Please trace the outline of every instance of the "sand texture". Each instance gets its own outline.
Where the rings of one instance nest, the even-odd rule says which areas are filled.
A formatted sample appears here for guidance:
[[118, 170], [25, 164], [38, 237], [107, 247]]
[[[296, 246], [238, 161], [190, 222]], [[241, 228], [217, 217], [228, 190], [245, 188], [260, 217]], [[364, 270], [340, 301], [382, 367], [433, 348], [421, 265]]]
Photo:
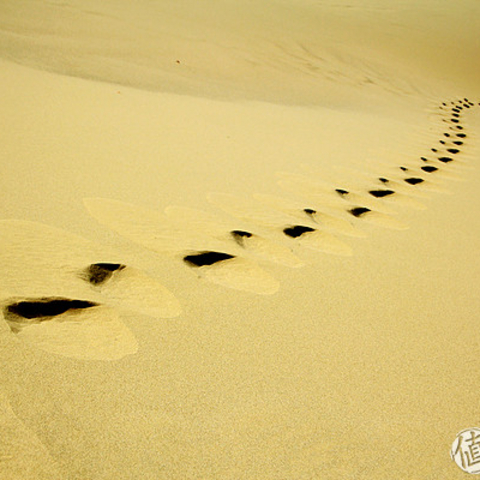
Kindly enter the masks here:
[[469, 478], [449, 456], [458, 431], [480, 426], [479, 400], [480, 310], [480, 4], [475, 0], [406, 0], [399, 2], [379, 0], [236, 0], [175, 1], [7, 0], [0, 4], [0, 59], [2, 95], [0, 169], [0, 478], [11, 480], [347, 480], [428, 480]]

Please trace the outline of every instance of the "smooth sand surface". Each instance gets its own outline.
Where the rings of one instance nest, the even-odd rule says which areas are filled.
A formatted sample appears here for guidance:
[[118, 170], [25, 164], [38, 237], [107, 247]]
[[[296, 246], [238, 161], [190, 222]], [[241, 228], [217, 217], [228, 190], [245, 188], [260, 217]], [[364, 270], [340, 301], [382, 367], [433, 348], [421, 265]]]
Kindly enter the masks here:
[[478, 425], [480, 273], [480, 173], [480, 6], [476, 0], [335, 1], [285, 0], [243, 1], [225, 0], [152, 2], [12, 0], [0, 4], [1, 165], [0, 274], [0, 477], [9, 479], [128, 480], [134, 479], [199, 480], [415, 479], [466, 478], [449, 456], [457, 432]]

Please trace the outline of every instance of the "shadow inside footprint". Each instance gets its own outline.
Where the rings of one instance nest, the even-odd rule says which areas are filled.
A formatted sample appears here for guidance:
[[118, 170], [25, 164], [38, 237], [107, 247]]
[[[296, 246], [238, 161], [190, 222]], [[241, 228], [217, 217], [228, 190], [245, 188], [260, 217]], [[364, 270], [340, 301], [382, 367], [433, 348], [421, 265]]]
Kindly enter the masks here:
[[292, 238], [297, 238], [301, 236], [306, 233], [313, 232], [315, 231], [315, 229], [307, 226], [300, 225], [296, 225], [291, 227], [286, 227], [283, 231], [284, 234]]
[[335, 189], [335, 192], [339, 194], [339, 195], [343, 197], [344, 196], [348, 195], [349, 193], [350, 192], [344, 189]]
[[459, 149], [451, 148], [447, 149], [448, 152], [453, 154], [457, 154], [461, 151]]
[[421, 183], [425, 181], [424, 180], [420, 178], [414, 177], [410, 177], [412, 178], [408, 178], [404, 179], [405, 182], [411, 185], [416, 185]]
[[358, 218], [359, 217], [360, 217], [371, 211], [369, 208], [363, 207], [356, 207], [347, 211], [349, 212], [349, 213]]
[[210, 251], [202, 252], [196, 254], [188, 255], [183, 258], [184, 262], [193, 267], [197, 267], [208, 266], [212, 265], [216, 263], [235, 258], [235, 256], [226, 253]]
[[39, 323], [50, 320], [55, 317], [70, 311], [76, 311], [93, 307], [100, 306], [97, 303], [84, 300], [75, 300], [59, 297], [46, 297], [34, 300], [25, 300], [7, 305], [4, 309], [4, 313], [5, 319], [14, 333], [18, 333], [22, 328], [35, 323]]
[[110, 279], [114, 272], [122, 270], [127, 267], [121, 264], [107, 263], [96, 263], [90, 265], [86, 270], [84, 277], [88, 282], [94, 285], [98, 285], [103, 283]]
[[438, 168], [433, 166], [422, 166], [421, 169], [426, 172], [428, 173], [432, 173], [438, 170]]
[[373, 190], [369, 191], [369, 194], [377, 198], [381, 198], [389, 196], [395, 193], [393, 190], [392, 190], [386, 189], [388, 190]]
[[439, 157], [438, 160], [443, 163], [448, 163], [453, 161], [454, 160], [450, 157]]
[[463, 133], [457, 133], [456, 136], [460, 138], [466, 138], [467, 135]]
[[246, 238], [250, 238], [254, 235], [253, 234], [249, 232], [240, 230], [234, 230], [230, 232], [230, 233], [235, 241], [236, 241], [236, 243], [243, 247], [245, 247], [244, 242]]

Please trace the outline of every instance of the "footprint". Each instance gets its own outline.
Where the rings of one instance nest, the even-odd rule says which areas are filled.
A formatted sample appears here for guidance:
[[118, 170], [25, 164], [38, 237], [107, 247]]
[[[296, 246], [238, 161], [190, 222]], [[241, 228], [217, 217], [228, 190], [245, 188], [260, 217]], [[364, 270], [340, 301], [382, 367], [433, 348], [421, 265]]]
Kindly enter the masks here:
[[138, 346], [136, 339], [132, 333], [119, 318], [115, 310], [88, 300], [71, 299], [63, 297], [39, 297], [35, 298], [10, 298], [3, 301], [2, 314], [8, 326], [17, 339], [46, 352], [81, 360], [116, 360], [137, 352]]
[[368, 208], [364, 207], [356, 207], [349, 210], [348, 211], [354, 216], [358, 218], [366, 216], [364, 215], [371, 212], [372, 211]]
[[250, 232], [245, 231], [241, 230], [233, 230], [230, 232], [233, 238], [240, 246], [244, 248], [247, 240], [246, 239], [252, 238], [253, 234]]
[[313, 228], [301, 225], [297, 225], [293, 226], [287, 227], [283, 229], [284, 234], [292, 238], [298, 238], [307, 233], [315, 232], [315, 229]]
[[283, 234], [288, 237], [297, 241], [300, 245], [326, 253], [343, 256], [351, 256], [353, 253], [351, 247], [332, 235], [308, 226], [302, 225], [289, 225], [282, 229]]
[[416, 185], [420, 184], [424, 182], [424, 179], [416, 177], [410, 177], [403, 180], [410, 185]]
[[271, 276], [257, 265], [244, 259], [224, 252], [204, 251], [193, 252], [183, 257], [184, 262], [191, 268], [195, 270], [199, 277], [219, 285], [226, 287], [257, 294], [270, 295], [276, 293], [279, 289], [279, 283]]
[[86, 270], [84, 275], [84, 279], [89, 282], [93, 285], [97, 286], [103, 284], [112, 277], [114, 272], [123, 270], [126, 266], [121, 264], [109, 263], [97, 263], [89, 265]]
[[422, 166], [421, 168], [424, 172], [429, 173], [433, 173], [438, 171], [439, 169], [437, 167], [429, 165], [425, 165], [427, 166]]
[[174, 318], [180, 315], [182, 311], [181, 305], [175, 296], [166, 288], [154, 279], [143, 272], [135, 268], [116, 263], [96, 263], [90, 265], [80, 273], [80, 277], [91, 284], [110, 304], [142, 313], [151, 317], [166, 318]]
[[387, 189], [377, 189], [373, 190], [369, 190], [369, 192], [368, 193], [376, 198], [384, 198], [391, 195], [395, 194], [395, 191]]
[[53, 298], [41, 298], [33, 300], [22, 300], [18, 302], [10, 303], [4, 308], [4, 316], [11, 329], [14, 333], [18, 333], [23, 328], [33, 324], [49, 320], [66, 312], [73, 313], [77, 313], [85, 309], [99, 306], [99, 304], [90, 301], [82, 300], [75, 300], [64, 298]]
[[186, 256], [182, 259], [188, 264], [195, 267], [210, 266], [223, 261], [235, 258], [236, 256], [225, 253], [217, 252], [208, 252], [202, 252]]
[[382, 212], [373, 211], [369, 208], [364, 206], [355, 206], [348, 209], [347, 212], [354, 217], [362, 221], [375, 225], [397, 230], [402, 230], [409, 229], [407, 225], [392, 217], [381, 213]]
[[381, 183], [388, 183], [389, 188], [375, 188], [368, 190], [368, 193], [380, 202], [386, 202], [398, 206], [413, 208], [419, 210], [423, 210], [426, 208], [424, 204], [420, 202], [410, 194], [410, 192], [405, 189], [399, 188], [394, 182], [390, 181]]

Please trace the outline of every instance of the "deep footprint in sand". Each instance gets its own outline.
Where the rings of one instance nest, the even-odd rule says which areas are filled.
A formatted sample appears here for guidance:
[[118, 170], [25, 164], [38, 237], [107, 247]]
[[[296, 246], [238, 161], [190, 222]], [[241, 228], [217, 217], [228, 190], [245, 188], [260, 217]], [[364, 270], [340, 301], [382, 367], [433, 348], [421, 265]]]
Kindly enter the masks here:
[[328, 233], [308, 226], [295, 224], [287, 226], [282, 229], [283, 234], [288, 237], [296, 240], [300, 245], [326, 253], [343, 256], [349, 256], [353, 254], [351, 247], [344, 243], [334, 236], [329, 234]]
[[374, 225], [392, 229], [397, 230], [403, 230], [408, 229], [408, 225], [390, 216], [385, 215], [379, 212], [371, 210], [370, 208], [363, 206], [352, 206], [352, 208], [347, 209], [347, 212], [355, 218], [361, 221]]
[[279, 288], [279, 283], [266, 272], [255, 264], [246, 260], [224, 252], [208, 251], [200, 251], [198, 252], [193, 252], [183, 257], [184, 262], [191, 268], [197, 272], [198, 276], [219, 285], [240, 290], [259, 294], [270, 295], [276, 293]]
[[62, 297], [40, 297], [38, 298], [8, 298], [3, 301], [2, 313], [5, 321], [16, 338], [34, 347], [47, 352], [81, 360], [115, 360], [136, 352], [138, 348], [137, 341], [132, 333], [119, 318], [115, 310], [88, 300], [73, 299]]
[[90, 265], [86, 269], [84, 273], [84, 279], [93, 285], [97, 286], [103, 284], [113, 276], [114, 272], [123, 270], [126, 266], [121, 264], [109, 263], [96, 263]]
[[150, 276], [135, 268], [121, 264], [100, 262], [89, 265], [78, 276], [88, 282], [104, 297], [113, 305], [131, 309], [153, 317], [168, 318], [174, 318], [180, 315], [182, 310], [179, 302], [173, 294]]
[[11, 329], [14, 333], [18, 333], [23, 328], [36, 323], [40, 323], [68, 312], [79, 312], [85, 309], [100, 306], [97, 303], [85, 300], [75, 300], [64, 298], [49, 297], [32, 300], [23, 300], [7, 304], [4, 310], [4, 316]]

